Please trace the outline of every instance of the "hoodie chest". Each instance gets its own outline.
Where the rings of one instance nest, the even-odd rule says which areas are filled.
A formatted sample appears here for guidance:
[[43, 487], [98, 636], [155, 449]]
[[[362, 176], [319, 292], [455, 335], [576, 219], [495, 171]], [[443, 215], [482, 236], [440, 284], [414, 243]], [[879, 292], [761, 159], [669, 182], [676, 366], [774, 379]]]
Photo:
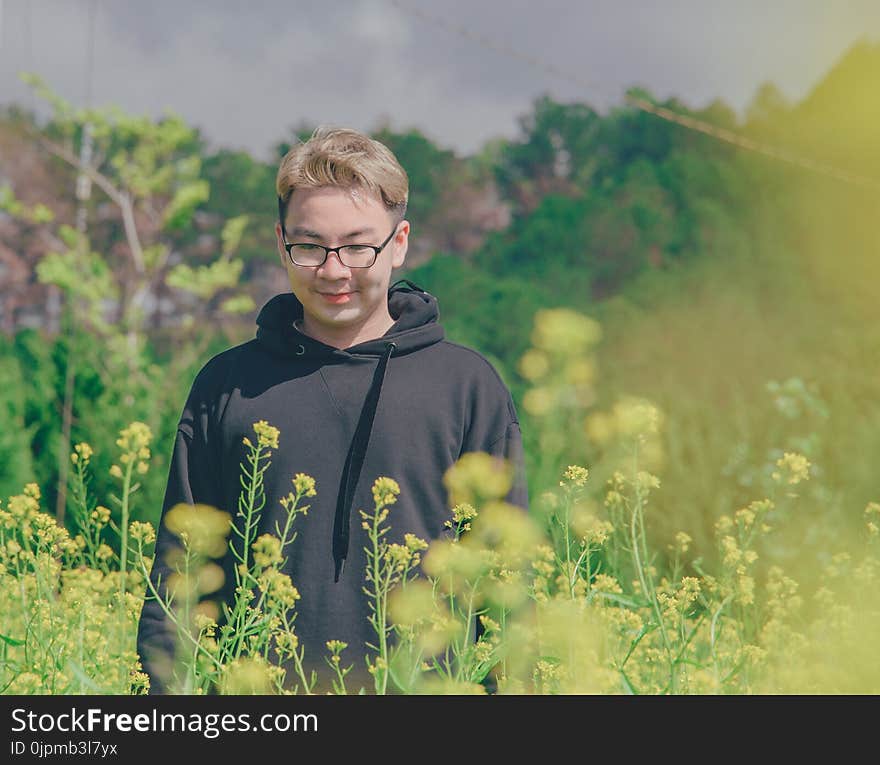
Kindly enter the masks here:
[[467, 409], [466, 392], [460, 389], [453, 374], [444, 379], [420, 353], [390, 359], [382, 382], [377, 384], [376, 373], [379, 359], [375, 357], [352, 357], [344, 363], [318, 365], [312, 369], [291, 365], [286, 371], [280, 370], [261, 386], [243, 385], [233, 392], [220, 424], [228, 456], [236, 462], [243, 437], [253, 437], [253, 424], [262, 419], [281, 430], [279, 452], [344, 457], [348, 450], [371, 387], [378, 387], [378, 400], [370, 440], [370, 451], [403, 460], [424, 452], [455, 457], [460, 453]]

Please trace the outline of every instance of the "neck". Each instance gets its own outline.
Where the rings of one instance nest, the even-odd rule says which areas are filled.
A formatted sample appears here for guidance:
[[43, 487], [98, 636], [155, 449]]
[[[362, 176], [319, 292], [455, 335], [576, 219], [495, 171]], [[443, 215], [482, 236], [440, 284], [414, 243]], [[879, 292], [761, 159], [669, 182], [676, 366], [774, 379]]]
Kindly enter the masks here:
[[309, 316], [296, 320], [295, 325], [299, 331], [327, 345], [340, 349], [348, 348], [364, 342], [382, 337], [394, 324], [394, 320], [387, 310], [383, 314], [373, 318], [359, 327], [351, 327], [329, 328], [311, 321]]

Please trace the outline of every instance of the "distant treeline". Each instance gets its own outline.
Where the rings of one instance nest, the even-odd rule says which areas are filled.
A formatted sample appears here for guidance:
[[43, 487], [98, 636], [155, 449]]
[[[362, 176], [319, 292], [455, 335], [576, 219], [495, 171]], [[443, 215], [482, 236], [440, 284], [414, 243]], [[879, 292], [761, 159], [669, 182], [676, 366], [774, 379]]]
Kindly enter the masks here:
[[[119, 208], [96, 183], [86, 204], [88, 251], [78, 278], [58, 265], [38, 267], [58, 246], [85, 253], [82, 242], [58, 229], [76, 221], [76, 168], [40, 140], [76, 155], [83, 140], [84, 116], [61, 111], [46, 125], [18, 108], [8, 108], [0, 119], [1, 189], [7, 213], [0, 212], [0, 325], [6, 330], [0, 339], [0, 498], [19, 491], [25, 481], [36, 480], [54, 503], [64, 460], [72, 444], [85, 439], [96, 449], [95, 468], [110, 467], [115, 434], [133, 419], [149, 423], [156, 437], [157, 468], [147, 475], [135, 513], [154, 520], [161, 502], [171, 436], [191, 378], [211, 353], [252, 336], [255, 313], [272, 294], [288, 289], [274, 246], [274, 179], [278, 161], [294, 141], [309, 135], [313, 125], [299, 125], [265, 162], [241, 151], [209, 150], [199, 131], [174, 123], [155, 130], [133, 118], [109, 120], [96, 137], [95, 167], [135, 199], [131, 224], [141, 231], [142, 263], [133, 258], [131, 233]], [[402, 274], [438, 295], [447, 336], [487, 353], [519, 397], [524, 388], [516, 363], [528, 346], [533, 317], [537, 309], [564, 305], [597, 316], [614, 298], [653, 295], [664, 281], [677, 284], [681, 271], [745, 258], [778, 221], [793, 222], [793, 200], [815, 176], [809, 170], [752, 153], [626, 105], [602, 115], [585, 103], [561, 103], [543, 96], [521, 120], [517, 138], [492, 141], [472, 156], [460, 157], [416, 130], [377, 129], [374, 134], [394, 151], [410, 176], [411, 253]], [[856, 45], [801, 104], [790, 104], [772, 84], [760, 88], [742, 120], [720, 100], [696, 111], [672, 98], [661, 106], [849, 172], [880, 175], [880, 89], [864, 86], [880, 80], [880, 46]], [[650, 93], [634, 89], [631, 94], [656, 103]], [[52, 212], [52, 221], [40, 218], [40, 204]], [[224, 223], [241, 221], [232, 234]]]

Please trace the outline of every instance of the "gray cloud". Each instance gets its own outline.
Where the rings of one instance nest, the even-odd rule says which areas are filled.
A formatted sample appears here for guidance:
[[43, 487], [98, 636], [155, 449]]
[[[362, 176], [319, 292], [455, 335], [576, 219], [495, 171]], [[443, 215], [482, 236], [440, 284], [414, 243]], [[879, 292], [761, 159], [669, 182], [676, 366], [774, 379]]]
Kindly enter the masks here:
[[698, 108], [719, 97], [741, 111], [762, 82], [773, 81], [791, 98], [801, 98], [857, 38], [880, 36], [880, 4], [873, 0], [841, 0], [831, 5], [821, 0], [745, 0], [736, 4], [707, 3], [697, 0], [564, 2], [412, 0], [409, 4], [579, 76], [587, 87], [553, 77], [401, 10], [389, 0], [345, 0], [333, 3], [268, 0], [253, 2], [78, 0], [4, 0], [0, 58], [0, 103], [29, 103], [30, 95], [17, 79], [17, 70], [29, 69], [41, 73], [58, 92], [79, 106], [85, 101], [89, 5], [96, 2], [93, 101], [96, 105], [117, 103], [129, 112], [156, 114], [170, 108], [201, 129], [214, 145], [246, 148], [261, 157], [297, 123], [335, 122], [369, 130], [384, 119], [397, 129], [416, 127], [443, 145], [468, 153], [493, 136], [516, 134], [518, 119], [544, 91], [562, 100], [583, 100], [602, 110], [619, 103], [625, 88], [640, 84], [662, 99], [673, 95]]

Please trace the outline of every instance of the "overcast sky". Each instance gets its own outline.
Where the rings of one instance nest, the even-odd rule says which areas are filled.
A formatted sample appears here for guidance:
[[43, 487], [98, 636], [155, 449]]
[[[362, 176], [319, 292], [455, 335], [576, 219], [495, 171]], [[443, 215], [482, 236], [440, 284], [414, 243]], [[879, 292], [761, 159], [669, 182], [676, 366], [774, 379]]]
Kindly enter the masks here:
[[[880, 41], [880, 0], [507, 0], [352, 0], [250, 0], [0, 0], [0, 104], [34, 102], [16, 74], [22, 70], [36, 71], [74, 105], [116, 103], [129, 112], [156, 115], [169, 108], [200, 128], [212, 145], [247, 149], [261, 158], [297, 124], [335, 123], [370, 130], [386, 119], [394, 129], [418, 128], [443, 146], [468, 154], [491, 137], [517, 135], [517, 120], [542, 92], [564, 101], [581, 100], [602, 111], [620, 102], [626, 87], [641, 85], [660, 98], [675, 96], [696, 109], [719, 97], [741, 112], [762, 82], [773, 81], [791, 101], [802, 98], [856, 40]], [[579, 77], [590, 85], [578, 85], [502, 55], [402, 9], [400, 5], [423, 10]], [[88, 47], [91, 6], [94, 10], [94, 41], [91, 86]]]

